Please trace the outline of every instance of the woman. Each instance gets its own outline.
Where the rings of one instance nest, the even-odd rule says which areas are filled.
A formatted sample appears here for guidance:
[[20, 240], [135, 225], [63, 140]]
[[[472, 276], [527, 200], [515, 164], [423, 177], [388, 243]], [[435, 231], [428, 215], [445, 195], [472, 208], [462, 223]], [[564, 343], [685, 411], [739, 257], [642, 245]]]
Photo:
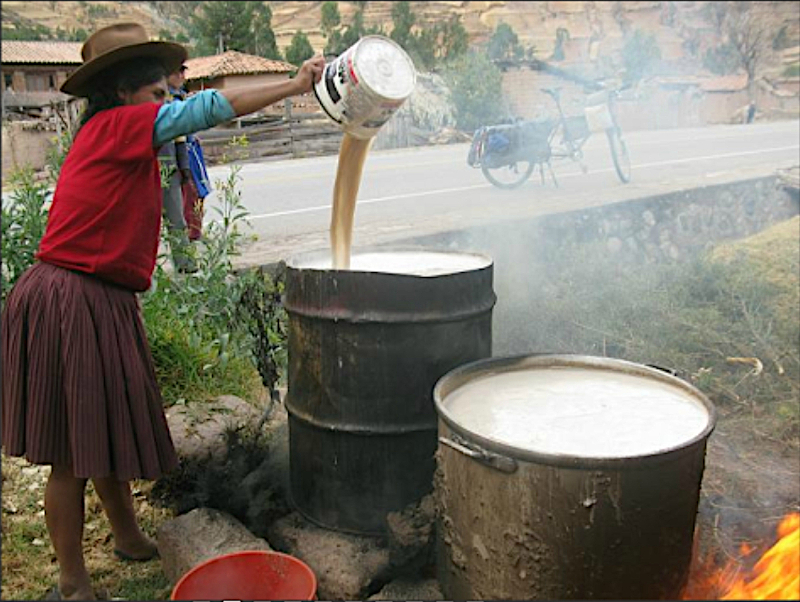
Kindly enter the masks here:
[[181, 45], [150, 41], [141, 25], [123, 23], [104, 28], [92, 35], [82, 47], [83, 65], [62, 85], [62, 91], [89, 99], [87, 109], [61, 172], [36, 263], [22, 275], [8, 296], [2, 317], [2, 434], [5, 453], [52, 467], [45, 493], [45, 517], [61, 573], [54, 597], [86, 600], [95, 598], [82, 554], [85, 484], [91, 477], [111, 525], [116, 555], [125, 560], [147, 560], [158, 554], [155, 544], [138, 527], [134, 513], [129, 481], [137, 478], [156, 479], [178, 464], [164, 414], [149, 349], [135, 294], [149, 287], [158, 249], [162, 201], [157, 149], [167, 140], [219, 124], [307, 90], [320, 78], [324, 62], [320, 56], [306, 62], [293, 80], [223, 91], [207, 90], [186, 101], [162, 104], [167, 92], [166, 76], [187, 58]]

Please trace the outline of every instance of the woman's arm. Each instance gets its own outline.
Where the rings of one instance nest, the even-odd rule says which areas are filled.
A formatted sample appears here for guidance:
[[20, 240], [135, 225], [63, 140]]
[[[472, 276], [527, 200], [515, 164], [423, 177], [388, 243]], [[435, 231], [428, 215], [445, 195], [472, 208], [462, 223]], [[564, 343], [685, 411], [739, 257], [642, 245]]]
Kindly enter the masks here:
[[222, 90], [221, 93], [229, 102], [237, 116], [249, 114], [290, 96], [302, 94], [311, 90], [313, 83], [320, 80], [325, 64], [323, 57], [317, 56], [304, 62], [294, 79], [262, 85], [252, 86]]
[[209, 90], [194, 95], [185, 101], [177, 101], [163, 105], [156, 118], [154, 133], [154, 147], [159, 147], [166, 142], [180, 136], [211, 128], [239, 116], [249, 114], [290, 96], [304, 93], [310, 90], [314, 82], [320, 79], [325, 65], [323, 57], [315, 57], [305, 62], [294, 79], [262, 85], [254, 85], [224, 90]]

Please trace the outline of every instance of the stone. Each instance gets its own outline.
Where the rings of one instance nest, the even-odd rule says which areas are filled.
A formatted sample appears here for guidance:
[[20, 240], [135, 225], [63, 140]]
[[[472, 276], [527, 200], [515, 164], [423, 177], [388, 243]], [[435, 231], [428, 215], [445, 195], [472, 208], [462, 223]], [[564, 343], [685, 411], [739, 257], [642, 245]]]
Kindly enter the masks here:
[[263, 539], [256, 537], [240, 522], [229, 514], [210, 508], [198, 508], [162, 524], [157, 532], [157, 544], [164, 574], [173, 585], [190, 569], [202, 562], [221, 555], [244, 550], [271, 550], [270, 545]]
[[273, 523], [269, 528], [267, 536], [272, 545], [277, 549], [301, 559], [314, 571], [318, 581], [317, 600], [364, 600], [370, 591], [375, 591], [374, 583], [386, 582], [391, 566], [390, 554], [379, 538], [347, 534], [317, 526], [295, 512]]
[[434, 579], [420, 579], [402, 578], [391, 582], [384, 587], [380, 592], [368, 598], [368, 600], [395, 600], [420, 601], [443, 600], [444, 598], [438, 581]]
[[175, 405], [167, 409], [165, 413], [178, 457], [200, 458], [209, 453], [216, 457], [224, 456], [225, 450], [224, 432], [229, 429], [251, 424], [256, 426], [264, 410], [259, 408], [236, 396], [224, 395], [209, 403], [189, 403], [182, 405]]

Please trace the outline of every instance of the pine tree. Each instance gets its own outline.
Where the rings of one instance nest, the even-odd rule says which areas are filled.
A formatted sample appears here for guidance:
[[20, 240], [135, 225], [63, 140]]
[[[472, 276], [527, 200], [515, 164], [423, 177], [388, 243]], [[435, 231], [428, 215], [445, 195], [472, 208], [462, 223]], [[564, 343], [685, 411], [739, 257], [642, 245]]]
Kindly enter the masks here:
[[229, 50], [233, 50], [279, 60], [281, 57], [271, 25], [272, 11], [262, 2], [211, 1], [202, 3], [199, 11], [192, 20], [192, 36], [197, 39], [198, 54], [207, 55], [219, 53]]
[[299, 66], [306, 60], [314, 56], [314, 50], [306, 34], [301, 31], [297, 31], [294, 35], [289, 46], [286, 50], [286, 60], [294, 65]]

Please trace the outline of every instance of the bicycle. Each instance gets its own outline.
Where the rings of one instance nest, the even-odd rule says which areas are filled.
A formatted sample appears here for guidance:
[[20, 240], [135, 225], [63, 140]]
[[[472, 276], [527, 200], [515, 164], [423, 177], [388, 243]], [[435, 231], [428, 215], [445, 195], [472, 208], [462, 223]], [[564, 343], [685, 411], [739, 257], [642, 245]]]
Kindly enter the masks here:
[[556, 187], [558, 183], [552, 167], [552, 160], [568, 158], [579, 163], [584, 174], [589, 171], [583, 162], [583, 147], [592, 133], [606, 132], [616, 173], [622, 184], [630, 181], [631, 169], [628, 151], [616, 118], [616, 101], [621, 89], [602, 89], [587, 96], [583, 115], [567, 117], [560, 103], [560, 88], [541, 88], [543, 92], [552, 97], [558, 110], [558, 117], [481, 127], [474, 134], [467, 161], [471, 167], [480, 167], [487, 180], [496, 187], [504, 189], [515, 189], [528, 180], [537, 165], [544, 185], [546, 165]]

